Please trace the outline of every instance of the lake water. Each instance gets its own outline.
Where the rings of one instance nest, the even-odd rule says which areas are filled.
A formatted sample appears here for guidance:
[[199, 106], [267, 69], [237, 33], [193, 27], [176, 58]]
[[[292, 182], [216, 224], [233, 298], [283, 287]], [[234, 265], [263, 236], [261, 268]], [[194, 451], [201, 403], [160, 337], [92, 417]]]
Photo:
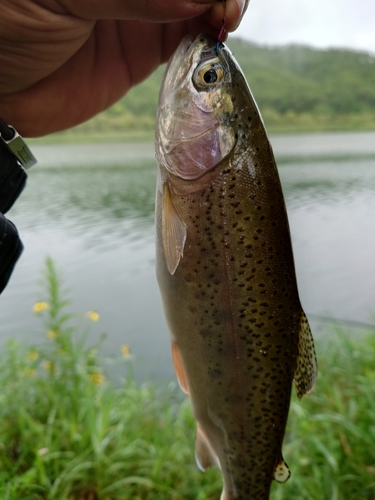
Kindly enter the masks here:
[[[74, 311], [82, 313], [94, 309], [100, 313], [101, 321], [94, 325], [91, 335], [94, 342], [103, 331], [108, 335], [103, 347], [105, 354], [119, 355], [121, 344], [128, 344], [132, 350], [134, 368], [137, 378], [167, 379], [173, 377], [168, 335], [156, 282], [154, 264], [154, 199], [156, 168], [152, 144], [112, 144], [35, 146], [33, 150], [40, 163], [31, 170], [27, 187], [8, 217], [17, 225], [25, 246], [25, 250], [8, 286], [0, 298], [0, 342], [10, 337], [37, 344], [43, 337], [40, 321], [31, 311], [32, 305], [42, 297], [39, 281], [46, 256], [51, 256], [62, 273], [65, 285], [69, 288]], [[301, 301], [317, 337], [327, 334], [327, 329], [316, 319], [316, 315], [369, 323], [373, 323], [375, 308], [375, 133], [340, 133], [271, 137], [277, 159], [289, 215]]]

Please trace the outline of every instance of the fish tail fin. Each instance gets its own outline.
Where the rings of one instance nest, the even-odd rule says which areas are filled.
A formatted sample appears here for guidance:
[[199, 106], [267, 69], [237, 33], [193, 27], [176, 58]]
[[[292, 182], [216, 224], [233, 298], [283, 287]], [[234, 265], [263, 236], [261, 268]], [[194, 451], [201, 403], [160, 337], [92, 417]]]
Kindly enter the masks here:
[[282, 456], [281, 454], [276, 466], [275, 467], [273, 475], [274, 480], [275, 480], [280, 483], [283, 483], [287, 481], [291, 475], [290, 469], [289, 469]]
[[303, 311], [302, 311], [300, 323], [298, 342], [298, 350], [297, 361], [294, 376], [294, 380], [298, 398], [300, 399], [303, 395], [312, 391], [315, 386], [317, 375], [317, 364], [313, 338], [311, 332], [308, 321]]
[[203, 471], [211, 467], [216, 466], [220, 467], [219, 461], [217, 456], [213, 450], [208, 440], [201, 427], [197, 424], [197, 428], [195, 442], [195, 456], [198, 467]]

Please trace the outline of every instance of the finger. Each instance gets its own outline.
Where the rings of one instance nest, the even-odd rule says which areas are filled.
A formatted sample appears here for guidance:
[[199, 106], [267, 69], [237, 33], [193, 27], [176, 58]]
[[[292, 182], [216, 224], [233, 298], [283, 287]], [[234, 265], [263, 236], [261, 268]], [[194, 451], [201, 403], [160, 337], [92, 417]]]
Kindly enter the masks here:
[[223, 0], [216, 0], [215, 4], [212, 7], [205, 16], [208, 21], [214, 26], [218, 29], [220, 29], [224, 15], [226, 20], [226, 31], [234, 31], [238, 27], [245, 12], [249, 3], [249, 0], [226, 0], [225, 6]]
[[43, 4], [49, 4], [52, 10], [54, 5], [63, 6], [66, 12], [70, 13], [85, 19], [105, 19], [128, 20], [137, 20], [155, 22], [169, 22], [190, 19], [202, 15], [212, 7], [216, 0], [145, 0], [141, 1], [137, 0], [101, 0], [61, 0], [57, 3], [56, 0], [44, 0]]

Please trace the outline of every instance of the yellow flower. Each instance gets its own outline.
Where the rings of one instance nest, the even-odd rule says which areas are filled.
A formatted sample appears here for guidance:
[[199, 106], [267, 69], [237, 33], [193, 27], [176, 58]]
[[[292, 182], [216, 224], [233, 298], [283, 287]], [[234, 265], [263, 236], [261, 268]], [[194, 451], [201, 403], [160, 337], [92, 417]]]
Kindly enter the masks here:
[[121, 351], [124, 358], [128, 358], [130, 357], [130, 353], [131, 353], [130, 349], [128, 345], [125, 344], [121, 346]]
[[101, 385], [103, 384], [105, 380], [105, 376], [103, 374], [97, 373], [93, 373], [89, 375], [90, 379], [97, 385]]
[[37, 360], [39, 355], [38, 356], [38, 352], [34, 351], [30, 351], [27, 356], [27, 359], [32, 362]]
[[94, 311], [88, 311], [86, 314], [89, 319], [94, 322], [98, 322], [100, 318], [98, 312]]
[[49, 304], [46, 302], [40, 301], [42, 302], [36, 302], [38, 303], [34, 304], [33, 309], [32, 307], [33, 312], [37, 314], [41, 312], [49, 309]]
[[48, 332], [47, 330], [46, 337], [49, 339], [53, 339], [57, 337], [58, 332], [55, 330], [49, 330]]
[[31, 377], [36, 375], [36, 370], [34, 369], [26, 369], [25, 371], [25, 375], [28, 376], [30, 376]]
[[53, 366], [52, 362], [50, 361], [46, 361], [44, 362], [43, 363], [43, 368], [47, 371], [51, 371], [51, 370]]
[[45, 447], [46, 448], [42, 448], [37, 451], [37, 455], [39, 456], [43, 456], [47, 454], [48, 454], [49, 450], [49, 449]]

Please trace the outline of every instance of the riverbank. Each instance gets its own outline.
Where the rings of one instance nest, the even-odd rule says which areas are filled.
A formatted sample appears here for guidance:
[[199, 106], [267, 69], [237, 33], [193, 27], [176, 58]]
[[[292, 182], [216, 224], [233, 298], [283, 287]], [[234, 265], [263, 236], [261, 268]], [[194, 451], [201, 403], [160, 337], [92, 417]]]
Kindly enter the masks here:
[[[269, 134], [274, 135], [285, 135], [330, 132], [348, 132], [375, 131], [375, 113], [345, 114], [336, 116], [326, 115], [315, 115], [307, 113], [297, 114], [291, 112], [280, 114], [270, 109], [265, 109], [262, 114]], [[139, 128], [135, 121], [134, 127], [123, 126], [121, 120], [117, 123], [115, 118], [109, 118], [103, 114], [74, 128], [39, 138], [28, 139], [29, 145], [62, 144], [116, 143], [120, 142], [127, 143], [148, 141], [153, 142], [154, 138], [154, 120], [150, 118], [150, 122], [147, 126]]]
[[[47, 260], [44, 275], [44, 294], [32, 309], [41, 319], [40, 339], [32, 346], [22, 342], [9, 341], [0, 354], [0, 377], [1, 393], [0, 420], [0, 497], [9, 500], [117, 500], [133, 499], [218, 500], [221, 489], [220, 473], [212, 469], [202, 474], [194, 463], [194, 446], [195, 424], [187, 401], [173, 383], [163, 387], [135, 383], [132, 377], [132, 363], [131, 346], [121, 345], [121, 357], [117, 359], [101, 359], [98, 353], [99, 345], [90, 346], [90, 323], [101, 321], [97, 311], [74, 314], [52, 260]], [[373, 422], [375, 413], [375, 347], [374, 332], [363, 341], [348, 340], [347, 332], [337, 329], [329, 342], [318, 342], [319, 376], [315, 391], [300, 401], [293, 395], [283, 453], [293, 475], [285, 485], [273, 485], [271, 500], [329, 500], [333, 498], [346, 500], [371, 499], [375, 497], [375, 455]], [[114, 363], [123, 375], [122, 383], [113, 383], [105, 373]]]
[[[128, 157], [132, 158], [131, 164], [138, 159], [154, 161], [155, 155], [152, 133], [143, 132], [138, 134], [127, 135], [122, 133], [111, 136], [109, 142], [102, 142], [103, 137], [98, 135], [85, 134], [74, 136], [71, 141], [69, 137], [62, 135], [57, 137], [60, 142], [54, 142], [54, 136], [29, 141], [34, 153], [38, 160], [38, 167], [67, 167], [73, 165], [91, 165], [106, 166], [116, 164], [123, 164]], [[375, 158], [375, 131], [359, 132], [342, 132], [283, 134], [270, 134], [270, 141], [277, 161], [279, 165], [287, 163], [304, 163], [314, 161], [342, 161]]]
[[98, 144], [103, 143], [107, 144], [114, 143], [129, 143], [150, 142], [154, 142], [154, 133], [153, 129], [148, 130], [132, 131], [124, 130], [120, 131], [116, 130], [110, 131], [85, 131], [76, 126], [76, 128], [61, 132], [59, 132], [38, 138], [28, 138], [27, 142], [31, 147], [35, 145], [84, 144]]

